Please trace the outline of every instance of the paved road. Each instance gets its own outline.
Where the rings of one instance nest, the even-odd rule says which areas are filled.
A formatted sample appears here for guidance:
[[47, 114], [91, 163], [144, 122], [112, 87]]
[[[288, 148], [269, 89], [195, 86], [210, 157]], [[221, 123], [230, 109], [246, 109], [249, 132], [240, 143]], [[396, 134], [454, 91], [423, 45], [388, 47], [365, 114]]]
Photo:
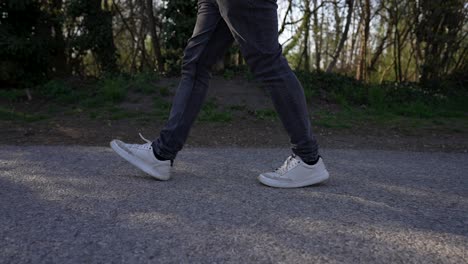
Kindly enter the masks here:
[[167, 182], [160, 182], [142, 174], [122, 160], [108, 148], [96, 147], [50, 147], [44, 146], [26, 147], [0, 146], [0, 263], [225, 263], [468, 263], [468, 154], [461, 154], [339, 150], [325, 149], [321, 151], [333, 177], [327, 184], [299, 189], [282, 190], [265, 187], [256, 182], [256, 174], [277, 166], [289, 154], [288, 150], [223, 148], [213, 149], [194, 148], [183, 150], [177, 160], [173, 179]]

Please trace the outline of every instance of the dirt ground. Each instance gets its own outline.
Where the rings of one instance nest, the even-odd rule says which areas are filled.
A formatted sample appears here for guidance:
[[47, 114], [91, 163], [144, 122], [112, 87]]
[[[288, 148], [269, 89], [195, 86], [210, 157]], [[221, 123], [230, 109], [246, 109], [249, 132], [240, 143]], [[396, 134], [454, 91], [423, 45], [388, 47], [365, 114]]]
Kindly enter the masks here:
[[[24, 124], [8, 121], [0, 121], [0, 144], [15, 145], [86, 145], [107, 146], [110, 140], [117, 138], [136, 143], [144, 143], [139, 139], [138, 132], [142, 134], [149, 139], [155, 139], [164, 123], [159, 121], [148, 125], [138, 124], [131, 120], [124, 120], [106, 121], [81, 119], [78, 117], [74, 119], [62, 120], [54, 120], [46, 122], [37, 122]], [[313, 130], [321, 147], [326, 148], [353, 149], [376, 149], [422, 151], [461, 152], [465, 154], [468, 150], [468, 140], [466, 135], [458, 133], [446, 134], [428, 133], [413, 135], [406, 135], [397, 131], [372, 128], [352, 129], [334, 129], [318, 127], [314, 127]], [[207, 146], [211, 147], [224, 146], [256, 147], [289, 146], [289, 139], [280, 122], [261, 120], [234, 120], [228, 123], [209, 123], [201, 122], [194, 125], [188, 140], [186, 146]]]
[[[143, 143], [139, 138], [138, 133], [142, 133], [147, 139], [155, 139], [165, 122], [161, 120], [150, 121], [143, 123], [131, 118], [116, 120], [93, 119], [89, 117], [89, 113], [79, 113], [72, 115], [57, 114], [45, 120], [30, 122], [8, 121], [0, 120], [0, 144], [15, 145], [86, 145], [107, 146], [110, 140], [117, 138], [130, 142]], [[468, 138], [463, 131], [444, 129], [412, 128], [409, 132], [407, 128], [375, 126], [371, 124], [346, 128], [331, 128], [318, 125], [313, 123], [313, 131], [317, 138], [320, 146], [324, 148], [406, 150], [413, 151], [468, 152]], [[261, 120], [252, 116], [235, 116], [231, 122], [196, 122], [190, 133], [186, 146], [206, 146], [210, 147], [225, 146], [254, 147], [290, 147], [289, 139], [279, 120]], [[257, 109], [272, 109], [271, 101], [265, 91], [259, 88], [257, 84], [240, 80], [227, 81], [220, 77], [215, 77], [211, 84], [208, 97], [215, 98], [217, 103], [224, 105], [244, 105], [248, 108]], [[141, 111], [151, 107], [152, 100], [143, 96], [142, 100], [121, 103], [122, 108]], [[158, 85], [168, 87], [173, 94], [178, 78], [162, 79]], [[22, 105], [15, 106], [17, 109], [30, 112], [41, 111], [47, 106], [38, 106], [33, 104], [28, 106]]]

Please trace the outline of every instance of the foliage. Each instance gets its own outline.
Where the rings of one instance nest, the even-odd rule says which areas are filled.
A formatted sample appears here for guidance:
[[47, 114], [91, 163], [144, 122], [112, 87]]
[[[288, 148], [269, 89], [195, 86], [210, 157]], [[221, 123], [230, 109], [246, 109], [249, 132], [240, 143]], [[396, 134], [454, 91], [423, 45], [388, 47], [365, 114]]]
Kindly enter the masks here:
[[180, 72], [180, 68], [183, 51], [193, 31], [197, 14], [197, 0], [171, 0], [166, 2], [166, 5], [163, 11], [163, 20], [164, 24], [163, 33], [163, 41], [165, 45], [167, 61], [166, 62], [166, 70], [170, 73], [176, 73]]
[[461, 117], [468, 112], [468, 107], [465, 102], [468, 98], [468, 91], [466, 91], [466, 87], [453, 85], [451, 90], [441, 87], [438, 89], [428, 89], [420, 84], [408, 82], [403, 83], [391, 82], [385, 82], [380, 85], [363, 83], [352, 78], [332, 73], [318, 73], [296, 72], [297, 75], [303, 85], [306, 94], [321, 94], [324, 100], [335, 103], [347, 109], [358, 107], [365, 109], [372, 114], [380, 115], [393, 114], [403, 116], [423, 118], [430, 118], [438, 116], [455, 117]]
[[76, 0], [68, 2], [67, 9], [67, 15], [71, 24], [75, 27], [74, 30], [79, 33], [75, 35], [70, 40], [73, 51], [82, 56], [86, 54], [88, 50], [92, 51], [96, 56], [99, 66], [104, 73], [113, 73], [118, 72], [117, 61], [117, 54], [114, 42], [112, 24], [113, 16], [112, 7], [110, 7], [108, 1], [86, 0]]
[[272, 109], [263, 109], [259, 110], [255, 110], [254, 113], [255, 117], [261, 120], [276, 120], [278, 117], [278, 115], [276, 111]]
[[0, 108], [0, 120], [21, 121], [28, 122], [32, 122], [47, 119], [47, 116], [44, 115], [34, 114], [25, 113], [16, 111], [12, 109], [8, 109], [1, 107]]
[[0, 90], [0, 98], [5, 99], [10, 102], [14, 102], [21, 101], [19, 100], [26, 97], [26, 94], [24, 90], [18, 89], [10, 89], [8, 90]]
[[41, 93], [45, 98], [55, 100], [65, 104], [68, 103], [74, 103], [78, 101], [79, 97], [75, 89], [69, 85], [63, 80], [51, 80], [42, 86], [40, 90]]
[[[468, 57], [466, 4], [460, 0], [408, 1], [391, 1], [387, 0], [371, 1], [344, 0], [326, 1], [293, 0], [284, 2], [292, 7], [279, 20], [284, 52], [290, 63], [298, 69], [296, 73], [303, 86], [308, 103], [320, 99], [348, 110], [357, 107], [375, 115], [391, 114], [426, 118], [437, 116], [459, 116], [466, 112]], [[156, 87], [153, 82], [165, 74], [179, 74], [184, 49], [193, 31], [197, 14], [197, 0], [150, 1], [136, 0], [109, 1], [105, 0], [2, 0], [0, 4], [0, 88], [0, 98], [12, 103], [26, 98], [25, 88], [30, 88], [34, 97], [65, 104], [79, 104], [90, 108], [116, 104], [125, 100], [129, 90], [165, 97], [172, 95], [167, 87]], [[253, 76], [239, 56], [239, 48], [234, 44], [223, 59], [224, 65], [221, 75], [228, 80], [240, 75], [251, 81]], [[230, 112], [218, 108], [214, 102], [210, 102], [202, 109], [201, 120], [230, 120]], [[160, 101], [156, 111], [161, 116], [169, 111], [169, 103]], [[260, 118], [274, 118], [274, 113], [261, 111], [255, 114]], [[75, 83], [68, 81], [75, 78], [82, 80], [94, 79], [91, 84]], [[333, 67], [334, 72], [322, 73], [332, 61], [336, 62]], [[347, 22], [351, 23], [349, 35], [345, 30]], [[343, 44], [340, 54], [339, 42]]]
[[144, 72], [137, 73], [132, 76], [132, 85], [135, 90], [139, 92], [142, 92], [146, 94], [151, 94], [157, 92], [157, 87], [153, 83], [159, 79], [159, 77], [156, 73], [148, 71], [144, 71]]
[[124, 100], [127, 94], [128, 90], [128, 82], [124, 78], [120, 76], [112, 77], [102, 79], [97, 83], [98, 91], [96, 96], [106, 102], [114, 103], [118, 103]]
[[49, 77], [51, 52], [52, 46], [51, 33], [48, 26], [51, 22], [51, 17], [49, 13], [41, 9], [40, 3], [32, 0], [5, 0], [0, 3], [0, 83], [26, 87], [45, 80]]
[[[353, 78], [338, 74], [333, 73], [313, 72], [311, 73], [303, 71], [296, 71], [296, 75], [300, 81], [304, 89], [307, 96], [316, 96], [317, 94], [324, 93], [331, 99], [335, 100], [342, 96], [351, 103], [356, 104], [363, 104], [367, 103], [366, 86], [362, 82], [358, 81]], [[310, 97], [306, 98], [310, 100]]]
[[220, 110], [218, 106], [215, 101], [211, 100], [210, 100], [206, 102], [205, 102], [197, 119], [199, 121], [221, 122], [228, 122], [232, 120], [232, 114], [230, 111]]

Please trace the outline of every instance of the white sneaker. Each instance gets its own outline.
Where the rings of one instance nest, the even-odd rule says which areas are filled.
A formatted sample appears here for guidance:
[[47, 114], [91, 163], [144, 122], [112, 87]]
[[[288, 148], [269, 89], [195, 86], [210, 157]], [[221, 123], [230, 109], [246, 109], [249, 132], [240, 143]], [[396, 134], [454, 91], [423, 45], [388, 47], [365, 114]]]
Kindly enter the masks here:
[[274, 171], [260, 174], [258, 180], [262, 183], [268, 186], [282, 188], [293, 188], [302, 187], [319, 183], [326, 181], [329, 177], [329, 174], [324, 165], [322, 158], [320, 156], [317, 163], [313, 165], [309, 165], [303, 162], [300, 158], [293, 154], [287, 158], [283, 165]]
[[152, 142], [146, 139], [140, 134], [139, 134], [142, 139], [148, 143], [144, 144], [127, 144], [119, 140], [112, 140], [110, 143], [111, 148], [120, 156], [135, 166], [157, 179], [162, 180], [168, 180], [170, 177], [170, 169], [172, 161], [170, 160], [163, 161], [156, 159], [153, 153], [152, 146], [151, 147]]

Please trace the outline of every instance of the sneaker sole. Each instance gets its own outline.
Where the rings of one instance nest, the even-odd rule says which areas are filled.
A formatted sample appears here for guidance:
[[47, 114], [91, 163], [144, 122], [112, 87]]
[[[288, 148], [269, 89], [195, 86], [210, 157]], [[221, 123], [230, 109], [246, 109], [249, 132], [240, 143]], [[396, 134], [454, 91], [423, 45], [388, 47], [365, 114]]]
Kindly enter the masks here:
[[266, 177], [261, 174], [258, 176], [258, 180], [263, 184], [271, 187], [280, 188], [297, 188], [304, 187], [317, 184], [326, 182], [329, 178], [329, 174], [330, 173], [326, 172], [318, 176], [299, 182], [283, 182], [279, 181]]
[[165, 181], [170, 179], [170, 174], [169, 176], [165, 176], [158, 174], [154, 173], [154, 172], [151, 167], [148, 166], [145, 162], [141, 160], [136, 157], [129, 154], [119, 146], [118, 145], [115, 141], [111, 141], [110, 146], [119, 156], [123, 158], [130, 163], [140, 169], [146, 173], [159, 180]]

